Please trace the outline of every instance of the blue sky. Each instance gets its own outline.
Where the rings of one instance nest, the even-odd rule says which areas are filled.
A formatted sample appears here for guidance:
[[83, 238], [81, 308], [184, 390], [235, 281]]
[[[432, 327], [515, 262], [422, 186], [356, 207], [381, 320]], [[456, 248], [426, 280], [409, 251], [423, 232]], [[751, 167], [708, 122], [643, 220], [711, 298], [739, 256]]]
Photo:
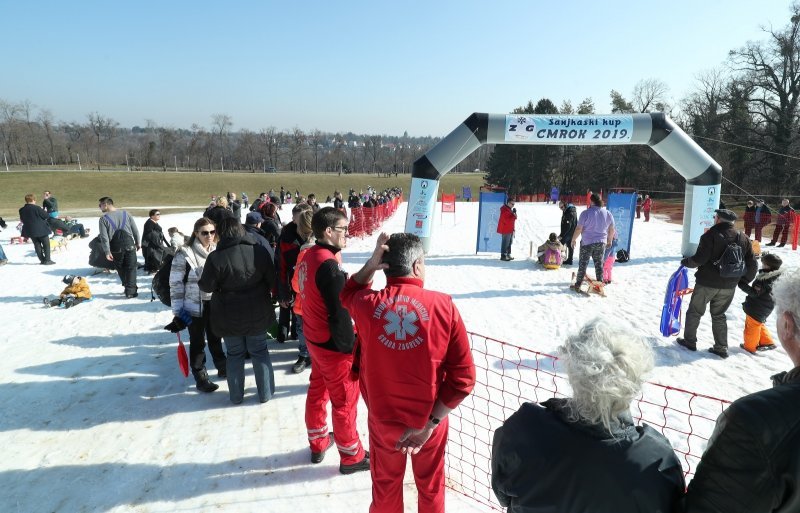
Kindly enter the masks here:
[[576, 105], [591, 96], [599, 113], [609, 112], [609, 92], [614, 88], [627, 97], [640, 79], [657, 78], [668, 84], [673, 105], [693, 89], [698, 73], [724, 64], [729, 50], [766, 38], [760, 27], [783, 28], [789, 21], [789, 1], [766, 0], [576, 1], [350, 1], [139, 1], [135, 2], [0, 0], [0, 49], [0, 99], [12, 102], [27, 100], [52, 111], [57, 120], [85, 122], [87, 113], [96, 111], [126, 126], [145, 125], [148, 119], [165, 126], [188, 128], [194, 123], [209, 128], [213, 113], [230, 114], [235, 130], [268, 128], [400, 134], [445, 136], [472, 112], [508, 112], [528, 101], [548, 97], [558, 105], [565, 99]]

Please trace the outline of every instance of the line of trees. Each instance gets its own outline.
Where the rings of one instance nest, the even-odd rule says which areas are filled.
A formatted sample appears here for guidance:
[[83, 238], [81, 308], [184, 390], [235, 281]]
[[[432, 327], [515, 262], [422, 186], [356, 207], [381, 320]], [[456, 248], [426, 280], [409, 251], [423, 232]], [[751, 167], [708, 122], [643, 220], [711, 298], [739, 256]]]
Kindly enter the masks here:
[[[227, 113], [212, 115], [209, 129], [194, 123], [189, 129], [166, 127], [149, 120], [144, 127], [123, 128], [113, 119], [94, 112], [87, 115], [85, 122], [56, 123], [50, 110], [37, 108], [29, 101], [14, 103], [0, 99], [0, 143], [5, 161], [10, 165], [38, 168], [49, 166], [70, 166], [86, 168], [117, 167], [138, 170], [246, 171], [261, 172], [274, 169], [305, 172], [394, 174], [410, 172], [412, 162], [437, 143], [439, 138], [429, 137], [395, 136], [346, 133], [305, 132], [299, 128], [281, 131], [272, 126], [256, 131], [245, 129], [233, 131], [234, 121]], [[459, 171], [471, 171], [484, 168], [489, 153], [485, 149], [472, 155], [458, 166]]]
[[[710, 155], [722, 166], [724, 178], [735, 184], [722, 183], [725, 194], [769, 194], [792, 195], [800, 191], [800, 112], [800, 4], [791, 5], [790, 24], [780, 29], [764, 29], [765, 39], [730, 51], [726, 66], [699, 74], [696, 90], [682, 100], [676, 113], [666, 102], [669, 87], [658, 79], [641, 80], [634, 88], [628, 99], [615, 90], [610, 93], [613, 113], [667, 112]], [[546, 192], [553, 185], [576, 192], [621, 187], [633, 187], [643, 190], [683, 191], [685, 181], [647, 146], [526, 146], [498, 145], [489, 158], [487, 181], [508, 187], [514, 193]], [[513, 111], [522, 114], [595, 114], [592, 99], [584, 100], [575, 110], [568, 101], [558, 108], [548, 99], [543, 98], [534, 105], [531, 101]]]

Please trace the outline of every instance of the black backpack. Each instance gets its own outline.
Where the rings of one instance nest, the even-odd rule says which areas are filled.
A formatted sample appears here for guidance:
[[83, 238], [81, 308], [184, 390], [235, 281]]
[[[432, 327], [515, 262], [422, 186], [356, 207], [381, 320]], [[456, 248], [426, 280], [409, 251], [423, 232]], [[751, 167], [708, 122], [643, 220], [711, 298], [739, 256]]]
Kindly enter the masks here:
[[126, 231], [125, 228], [127, 224], [127, 212], [123, 210], [123, 220], [119, 227], [117, 227], [112, 218], [107, 214], [104, 216], [114, 230], [114, 231], [109, 242], [109, 248], [112, 254], [115, 253], [121, 253], [135, 248], [136, 244], [131, 234]]
[[714, 264], [717, 268], [721, 278], [740, 278], [745, 275], [747, 271], [744, 259], [744, 252], [739, 241], [739, 234], [737, 233], [735, 240], [728, 243], [724, 251], [718, 260]]
[[616, 256], [616, 262], [622, 263], [630, 261], [629, 260], [629, 252], [623, 249], [621, 249], [617, 251]]
[[[172, 253], [167, 253], [162, 260], [159, 268], [153, 277], [151, 284], [151, 303], [156, 297], [166, 306], [171, 307], [171, 303], [169, 277], [174, 256]], [[190, 267], [187, 261], [186, 270], [183, 279], [183, 284], [187, 283]]]

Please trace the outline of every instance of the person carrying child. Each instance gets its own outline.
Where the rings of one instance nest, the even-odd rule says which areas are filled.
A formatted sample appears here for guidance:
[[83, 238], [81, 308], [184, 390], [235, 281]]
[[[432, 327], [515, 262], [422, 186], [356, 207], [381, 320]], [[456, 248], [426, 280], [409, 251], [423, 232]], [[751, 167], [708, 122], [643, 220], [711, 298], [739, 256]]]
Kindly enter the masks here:
[[558, 240], [558, 236], [554, 233], [550, 233], [547, 241], [537, 248], [537, 252], [538, 262], [543, 265], [546, 269], [556, 269], [560, 268], [565, 257], [566, 247]]
[[751, 285], [744, 282], [739, 282], [738, 287], [747, 294], [743, 307], [746, 317], [744, 332], [744, 343], [739, 346], [749, 353], [754, 354], [758, 351], [768, 350], [776, 347], [770, 333], [765, 324], [766, 320], [773, 311], [775, 304], [772, 292], [774, 283], [781, 274], [782, 259], [777, 255], [769, 253], [764, 253], [761, 258], [761, 268]]
[[46, 307], [60, 307], [69, 308], [82, 302], [91, 299], [92, 295], [87, 282], [85, 278], [75, 275], [66, 275], [61, 281], [67, 285], [61, 293], [58, 298], [52, 299], [45, 297], [43, 301]]

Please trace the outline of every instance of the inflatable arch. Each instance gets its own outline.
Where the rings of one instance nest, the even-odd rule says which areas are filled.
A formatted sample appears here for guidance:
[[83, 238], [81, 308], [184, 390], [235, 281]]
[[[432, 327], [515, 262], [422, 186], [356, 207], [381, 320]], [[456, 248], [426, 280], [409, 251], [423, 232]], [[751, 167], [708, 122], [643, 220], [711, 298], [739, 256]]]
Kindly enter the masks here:
[[682, 246], [681, 251], [685, 257], [695, 253], [700, 237], [713, 223], [714, 211], [719, 205], [721, 182], [721, 167], [679, 127], [663, 113], [599, 115], [569, 115], [501, 114], [474, 113], [429, 151], [414, 162], [406, 222], [406, 232], [421, 236], [427, 252], [429, 247], [439, 180], [458, 163], [483, 144], [588, 145], [604, 145], [647, 144], [686, 180]]

